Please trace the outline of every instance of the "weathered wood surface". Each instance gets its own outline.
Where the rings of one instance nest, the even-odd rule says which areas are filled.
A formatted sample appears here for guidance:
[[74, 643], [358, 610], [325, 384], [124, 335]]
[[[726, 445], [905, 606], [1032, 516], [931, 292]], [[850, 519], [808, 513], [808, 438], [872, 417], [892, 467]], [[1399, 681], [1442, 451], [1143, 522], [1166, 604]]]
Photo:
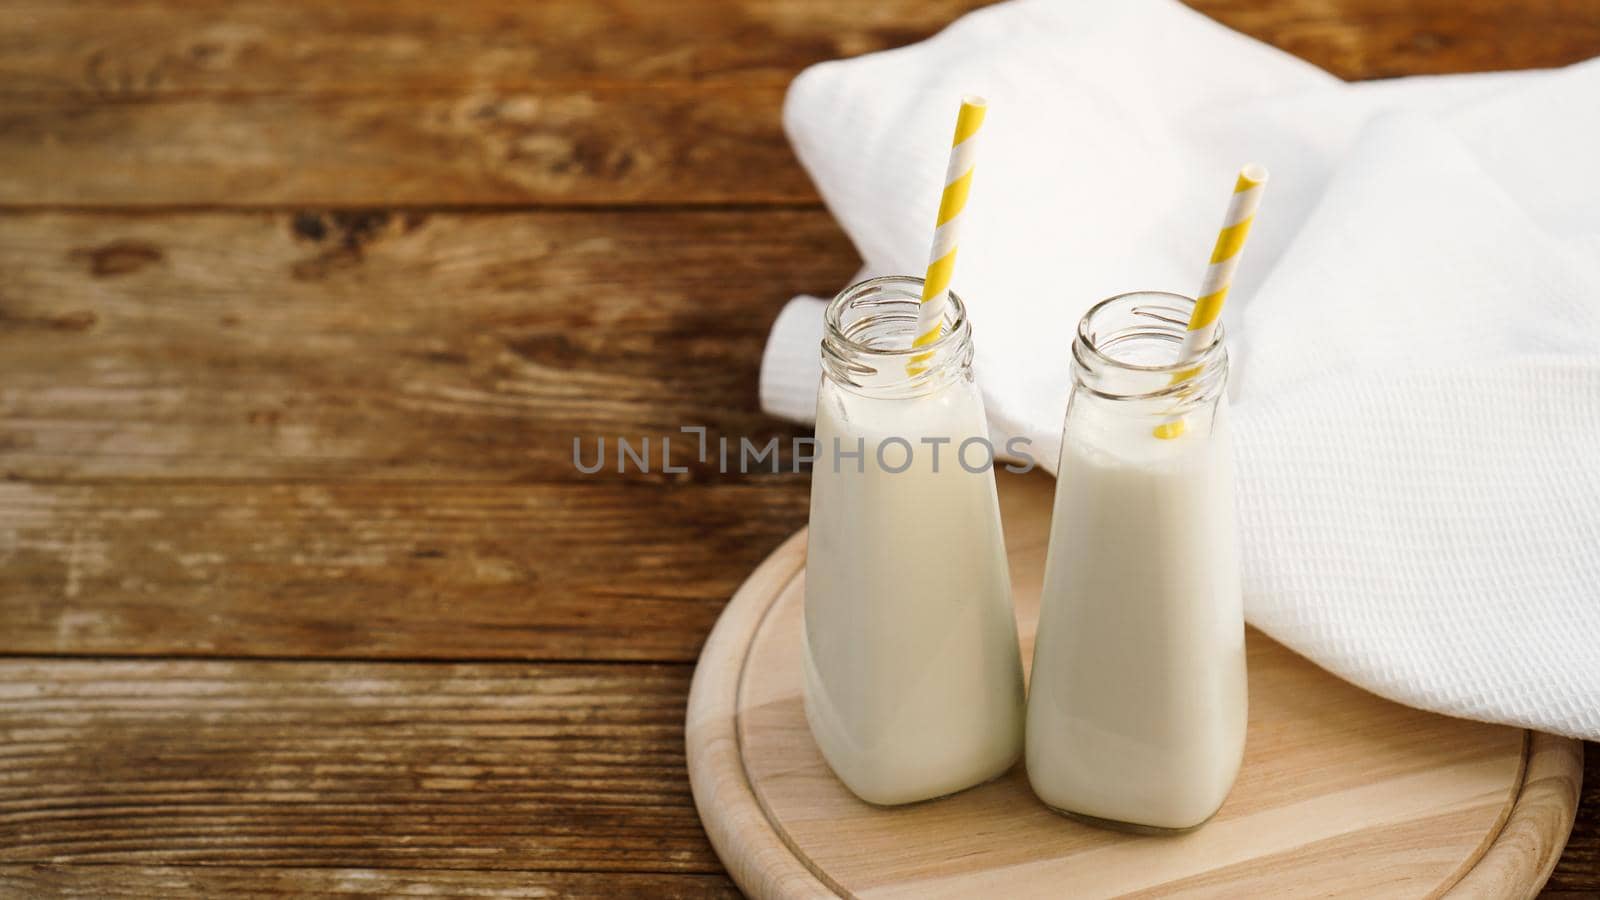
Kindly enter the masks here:
[[371, 900], [418, 897], [434, 900], [550, 900], [618, 900], [622, 898], [656, 898], [660, 900], [738, 900], [739, 892], [725, 876], [711, 875], [501, 871], [450, 869], [405, 869], [100, 865], [93, 866], [39, 864], [0, 866], [0, 897], [34, 898], [57, 897], [72, 900], [124, 900], [128, 898], [223, 897], [233, 900], [291, 897], [367, 898]]
[[[783, 85], [807, 64], [913, 43], [990, 0], [884, 0], [868, 5], [842, 0], [618, 0], [577, 4], [463, 0], [445, 5], [418, 0], [369, 0], [285, 7], [267, 0], [143, 0], [135, 4], [104, 0], [12, 0], [0, 25], [0, 94], [94, 99], [219, 94], [371, 95], [473, 89], [515, 89], [564, 82], [587, 88], [598, 84], [679, 82]], [[1192, 0], [1187, 4], [1230, 26], [1287, 50], [1347, 79], [1567, 64], [1590, 57], [1600, 39], [1600, 16], [1587, 0], [1548, 0], [1511, 4], [1489, 0], [1290, 0]]]
[[807, 486], [716, 485], [687, 490], [645, 485], [301, 484], [233, 485], [34, 484], [0, 481], [0, 652], [16, 654], [269, 656], [273, 657], [578, 659], [691, 661], [727, 599], [751, 567], [806, 520]]
[[686, 666], [364, 664], [299, 662], [80, 662], [0, 660], [0, 711], [8, 737], [0, 754], [0, 864], [159, 864], [309, 867], [448, 868], [715, 874], [720, 870], [696, 819], [684, 770], [683, 720], [690, 669]]
[[1270, 3], [1257, 0], [1184, 0], [1189, 5], [1232, 28], [1272, 44], [1350, 81], [1412, 75], [1555, 67], [1585, 60], [1600, 52], [1600, 7], [1589, 0], [1534, 0], [1520, 3], [1503, 0], [1290, 0]]
[[[730, 434], [795, 435], [756, 412], [753, 380], [765, 327], [791, 292], [834, 290], [856, 263], [780, 136], [778, 104], [789, 77], [811, 62], [917, 41], [981, 0], [735, 0], [283, 4], [254, 0], [24, 0], [0, 9], [0, 476], [0, 654], [402, 657], [440, 661], [392, 664], [19, 659], [0, 667], [0, 896], [718, 896], [731, 890], [692, 818], [678, 732], [687, 666], [450, 664], [448, 658], [688, 660], [733, 585], [804, 516], [805, 479], [785, 475], [725, 479], [690, 458], [686, 475], [575, 477], [570, 435], [659, 435], [690, 419]], [[1200, 9], [1348, 78], [1559, 65], [1600, 53], [1600, 5], [1585, 1], [1203, 0]], [[1591, 745], [1579, 822], [1548, 891], [1559, 898], [1600, 894], [1600, 753]], [[387, 816], [316, 805], [323, 789], [355, 792]], [[593, 528], [620, 529], [636, 541], [594, 543]], [[483, 773], [434, 775], [465, 758]]]
[[1600, 743], [1585, 742], [1585, 767], [1581, 798], [1574, 826], [1563, 854], [1546, 887], [1547, 892], [1554, 896], [1562, 892], [1571, 892], [1589, 897], [1600, 896]]
[[778, 115], [782, 87], [761, 85], [727, 90], [670, 85], [476, 92], [442, 96], [397, 94], [377, 97], [259, 96], [69, 101], [36, 98], [0, 99], [0, 204], [14, 206], [330, 205], [501, 206], [554, 203], [571, 205], [812, 203], [817, 197], [783, 141]]
[[7, 54], [0, 62], [0, 94], [94, 97], [291, 93], [333, 95], [389, 94], [487, 88], [510, 89], [564, 82], [587, 88], [600, 84], [669, 82], [786, 85], [797, 70], [815, 62], [880, 50], [920, 40], [987, 0], [879, 0], [870, 6], [846, 0], [599, 0], [583, 3], [508, 3], [503, 0], [460, 0], [447, 4], [418, 0], [349, 0], [335, 4], [297, 4], [290, 9], [269, 0], [146, 0], [132, 4], [111, 0], [10, 0], [0, 33]]
[[[615, 438], [652, 436], [653, 474], [640, 481], [721, 480], [715, 459], [700, 463], [696, 437], [677, 430], [688, 424], [761, 443], [802, 433], [758, 414], [755, 379], [765, 334], [781, 305], [797, 290], [834, 291], [859, 265], [849, 244], [822, 210], [470, 214], [307, 211], [274, 213], [0, 214], [0, 471], [15, 479], [100, 478], [422, 480], [616, 480]], [[581, 435], [591, 464], [596, 437], [608, 438], [611, 471], [586, 477], [572, 464], [572, 439]], [[676, 477], [659, 471], [662, 435], [673, 435], [674, 464], [692, 470]]]
[[[699, 830], [683, 778], [682, 721], [688, 666], [639, 666], [10, 660], [0, 664], [0, 711], [7, 733], [0, 764], [0, 896], [166, 896], [241, 891], [328, 894], [406, 895], [434, 888], [446, 896], [505, 895], [516, 885], [581, 896], [627, 887], [629, 895], [680, 896], [726, 889]], [[1600, 886], [1591, 866], [1600, 787], [1590, 778], [1568, 854], [1548, 885], [1550, 896], [1591, 896]], [[701, 873], [685, 882], [641, 875], [618, 881], [617, 872]], [[1590, 744], [1590, 771], [1600, 762]]]
[[[786, 79], [805, 64], [918, 40], [980, 0], [924, 4], [900, 0], [882, 9], [835, 1], [653, 3], [646, 0], [588, 3], [331, 4], [284, 15], [276, 5], [165, 2], [61, 4], [36, 0], [0, 16], [0, 154], [0, 205], [452, 205], [672, 203], [811, 203], [817, 198], [782, 137], [779, 106]], [[1495, 1], [1310, 0], [1268, 4], [1205, 0], [1198, 8], [1348, 78], [1564, 64], [1589, 56], [1600, 43], [1600, 10], [1584, 0], [1506, 6]]]
[[125, 205], [218, 204], [451, 205], [673, 203], [812, 203], [817, 199], [782, 135], [779, 112], [783, 90], [794, 73], [810, 63], [915, 41], [980, 3], [974, 0], [935, 3], [899, 1], [873, 10], [838, 2], [663, 3], [639, 0], [604, 3], [323, 4], [285, 13], [277, 3], [174, 3], [31, 3], [0, 19], [0, 46], [14, 48], [0, 67], [0, 203], [16, 205]]

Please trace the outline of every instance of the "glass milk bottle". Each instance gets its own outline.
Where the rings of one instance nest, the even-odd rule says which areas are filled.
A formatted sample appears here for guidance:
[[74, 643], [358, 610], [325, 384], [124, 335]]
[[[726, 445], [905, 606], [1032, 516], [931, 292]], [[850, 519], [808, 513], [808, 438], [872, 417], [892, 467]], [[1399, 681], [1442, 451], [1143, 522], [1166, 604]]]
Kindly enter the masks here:
[[870, 804], [902, 804], [945, 795], [999, 776], [1020, 756], [1024, 710], [1022, 671], [983, 404], [973, 376], [971, 331], [961, 300], [950, 294], [942, 338], [914, 352], [908, 349], [916, 327], [921, 278], [887, 277], [862, 282], [841, 292], [827, 308], [818, 399], [804, 611], [805, 708], [810, 728], [830, 767], [851, 791]]
[[1174, 364], [1194, 301], [1178, 295], [1152, 292], [1120, 295], [1096, 304], [1082, 320], [1072, 347], [1073, 386], [1063, 430], [1056, 495], [1027, 712], [1026, 766], [1033, 790], [1047, 805], [1069, 814], [1143, 829], [1178, 830], [1199, 826], [1219, 809], [1236, 776], [1245, 746], [1247, 685], [1229, 418], [1224, 392], [1228, 361], [1220, 327], [1210, 348], [1182, 365]]

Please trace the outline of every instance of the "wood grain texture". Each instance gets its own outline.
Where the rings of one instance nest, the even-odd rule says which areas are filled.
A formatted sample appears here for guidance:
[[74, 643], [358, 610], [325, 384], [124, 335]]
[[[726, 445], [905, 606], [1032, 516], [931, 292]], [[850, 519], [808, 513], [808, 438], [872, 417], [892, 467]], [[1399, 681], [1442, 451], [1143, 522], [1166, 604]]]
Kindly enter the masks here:
[[979, 2], [897, 3], [863, 13], [856, 4], [829, 2], [652, 3], [628, 0], [597, 4], [388, 4], [369, 1], [284, 13], [277, 4], [143, 2], [130, 12], [124, 5], [36, 3], [0, 20], [0, 46], [16, 48], [0, 68], [0, 205], [219, 204], [423, 205], [815, 203], [816, 196], [782, 136], [778, 110], [789, 77], [812, 62], [918, 41]]
[[0, 206], [32, 206], [447, 205], [518, 206], [541, 203], [580, 206], [635, 204], [816, 203], [816, 196], [782, 136], [778, 113], [783, 89], [775, 84], [723, 89], [670, 85], [596, 86], [413, 96], [402, 94], [372, 97], [263, 96], [64, 102], [54, 99], [0, 99]]
[[739, 680], [735, 675], [744, 669], [752, 640], [769, 608], [769, 598], [792, 583], [804, 565], [805, 549], [803, 533], [791, 537], [756, 568], [735, 595], [708, 638], [695, 671], [686, 716], [686, 754], [695, 805], [712, 843], [736, 883], [748, 894], [760, 897], [826, 898], [833, 896], [832, 888], [798, 858], [781, 833], [761, 809], [743, 765], [740, 736], [730, 713], [739, 708]]
[[434, 900], [471, 900], [475, 898], [595, 900], [634, 898], [641, 900], [699, 900], [704, 897], [737, 900], [741, 895], [726, 876], [490, 871], [453, 869], [267, 868], [206, 866], [66, 865], [0, 865], [0, 898], [63, 898], [67, 900], [126, 900], [130, 898], [226, 897], [235, 900], [263, 898], [394, 898], [425, 897]]
[[1583, 744], [1585, 762], [1580, 799], [1572, 833], [1547, 885], [1547, 892], [1573, 896], [1600, 897], [1600, 743], [1590, 741]]
[[1546, 884], [1564, 845], [1563, 838], [1570, 832], [1580, 798], [1583, 769], [1583, 743], [1535, 732], [1529, 734], [1527, 766], [1515, 809], [1523, 814], [1512, 816], [1487, 852], [1456, 886], [1454, 894], [1464, 897], [1500, 898], [1532, 895], [1525, 885], [1527, 872], [1535, 872], [1537, 884]]
[[1600, 53], [1600, 8], [1588, 0], [1534, 0], [1528, 3], [1493, 0], [1302, 0], [1266, 3], [1255, 0], [1189, 0], [1188, 4], [1229, 27], [1268, 42], [1350, 81], [1412, 75], [1555, 67], [1582, 61]]
[[690, 660], [743, 574], [805, 520], [807, 497], [803, 482], [782, 490], [723, 484], [688, 491], [639, 485], [509, 486], [375, 484], [229, 485], [0, 485], [0, 653], [328, 657]]
[[[307, 211], [245, 214], [0, 214], [0, 471], [10, 478], [355, 479], [592, 481], [617, 478], [615, 439], [652, 437], [653, 475], [627, 475], [654, 482], [728, 480], [679, 428], [688, 424], [762, 444], [776, 437], [786, 449], [804, 432], [757, 413], [756, 378], [766, 330], [795, 290], [836, 291], [859, 264], [853, 251], [823, 211], [438, 214]], [[572, 464], [573, 437], [583, 437], [586, 461], [603, 435], [610, 443], [611, 472], [585, 477]], [[661, 474], [661, 437], [675, 435], [673, 463], [691, 469], [683, 476]]]
[[[114, 100], [221, 95], [374, 95], [602, 84], [784, 85], [805, 65], [915, 43], [992, 0], [881, 0], [869, 6], [841, 0], [676, 0], [669, 10], [650, 0], [523, 4], [489, 0], [465, 0], [445, 6], [414, 0], [297, 5], [292, 16], [274, 3], [162, 0], [127, 3], [87, 0], [69, 4], [29, 0], [6, 4], [10, 15], [0, 22], [0, 96]], [[1600, 15], [1587, 0], [1542, 0], [1511, 5], [1493, 0], [1283, 0], [1190, 0], [1188, 5], [1234, 29], [1264, 40], [1349, 80], [1412, 74], [1558, 66], [1587, 59], [1600, 43]]]
[[[1120, 896], [1132, 892], [1187, 896], [1530, 896], [1544, 883], [1572, 820], [1580, 767], [1577, 742], [1541, 736], [1529, 761], [1526, 731], [1436, 716], [1389, 703], [1334, 678], [1255, 632], [1250, 632], [1251, 722], [1244, 767], [1228, 801], [1212, 822], [1184, 837], [1144, 837], [1089, 827], [1057, 816], [1033, 799], [1020, 766], [999, 780], [941, 800], [886, 810], [859, 802], [832, 776], [809, 735], [800, 699], [800, 641], [804, 547], [797, 535], [751, 576], [708, 643], [692, 687], [686, 733], [691, 779], [711, 839], [736, 882], [755, 897], [813, 896], [831, 891], [860, 897], [1053, 896], [1068, 884], [1076, 897]], [[1030, 657], [1049, 512], [1049, 479], [999, 477], [1024, 659]]]
[[[0, 205], [437, 205], [441, 204], [814, 203], [817, 198], [782, 137], [778, 108], [787, 79], [808, 63], [919, 41], [981, 0], [863, 7], [834, 0], [722, 3], [712, 0], [658, 4], [629, 0], [597, 4], [378, 4], [373, 0], [287, 15], [260, 1], [240, 5], [143, 1], [129, 11], [122, 5], [29, 3], [0, 20], [0, 47], [13, 48], [0, 67]], [[1561, 65], [1600, 50], [1600, 11], [1584, 0], [1517, 4], [1444, 0], [1304, 0], [1267, 4], [1204, 0], [1196, 8], [1352, 80], [1412, 73]]]
[[687, 666], [490, 665], [51, 661], [0, 660], [0, 715], [8, 738], [0, 749], [0, 865], [74, 864], [579, 871], [716, 874], [718, 868], [695, 817], [684, 775], [682, 725], [689, 671]]
[[282, 4], [253, 0], [140, 0], [136, 3], [83, 0], [70, 4], [32, 0], [7, 3], [11, 15], [0, 21], [0, 95], [146, 98], [169, 95], [294, 93], [328, 95], [389, 94], [474, 89], [516, 89], [559, 82], [579, 85], [676, 82], [786, 85], [796, 71], [813, 63], [916, 42], [989, 0], [880, 0], [869, 6], [847, 0], [675, 0], [668, 7], [655, 0], [597, 0], [581, 3], [508, 3], [503, 0], [460, 0], [446, 5], [420, 0], [349, 0], [336, 4], [297, 4], [288, 16]]

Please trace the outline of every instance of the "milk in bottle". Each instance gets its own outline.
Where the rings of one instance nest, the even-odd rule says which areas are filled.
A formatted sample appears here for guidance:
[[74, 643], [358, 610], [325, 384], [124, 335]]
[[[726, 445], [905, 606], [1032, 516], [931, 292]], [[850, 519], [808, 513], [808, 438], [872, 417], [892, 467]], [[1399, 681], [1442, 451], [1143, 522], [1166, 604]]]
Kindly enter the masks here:
[[[1228, 361], [1220, 337], [1197, 359], [1173, 365], [1193, 301], [1176, 295], [1140, 293], [1105, 300], [1085, 316], [1073, 347], [1074, 385], [1064, 426], [1056, 496], [1027, 712], [1026, 764], [1032, 789], [1050, 807], [1082, 816], [1152, 829], [1184, 829], [1200, 825], [1220, 807], [1239, 770], [1246, 728], [1246, 678], [1242, 606], [1237, 559], [1231, 443], [1223, 389]], [[1160, 439], [1152, 431], [1181, 414], [1183, 426], [1176, 438]]]
[[825, 375], [819, 389], [806, 581], [804, 642], [806, 715], [828, 765], [854, 794], [873, 804], [903, 804], [948, 794], [993, 778], [1008, 769], [1020, 754], [1024, 708], [1020, 659], [983, 405], [971, 373], [972, 339], [961, 301], [950, 294], [944, 337], [916, 353], [932, 353], [916, 375], [907, 374], [922, 279], [895, 277], [866, 281], [841, 293], [829, 306], [823, 349]]

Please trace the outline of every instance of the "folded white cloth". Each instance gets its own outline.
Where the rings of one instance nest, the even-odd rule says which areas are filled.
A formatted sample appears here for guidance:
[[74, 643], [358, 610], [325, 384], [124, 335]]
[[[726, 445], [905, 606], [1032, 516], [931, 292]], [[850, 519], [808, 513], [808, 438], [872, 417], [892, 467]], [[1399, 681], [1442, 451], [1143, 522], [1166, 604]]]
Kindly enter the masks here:
[[[1428, 77], [1352, 85], [1167, 0], [1016, 0], [969, 15], [932, 39], [908, 48], [811, 67], [790, 88], [784, 122], [800, 158], [873, 273], [921, 273], [957, 96], [977, 92], [991, 101], [954, 279], [975, 323], [976, 368], [995, 431], [1032, 438], [1035, 457], [1053, 470], [1069, 383], [1068, 349], [1077, 319], [1096, 300], [1132, 289], [1196, 290], [1235, 170], [1245, 161], [1266, 164], [1273, 176], [1224, 317], [1230, 339], [1247, 615], [1254, 625], [1335, 673], [1396, 701], [1446, 713], [1600, 740], [1600, 60], [1550, 72]], [[821, 300], [797, 298], [774, 326], [762, 370], [762, 405], [773, 414], [809, 421], [815, 397]]]

